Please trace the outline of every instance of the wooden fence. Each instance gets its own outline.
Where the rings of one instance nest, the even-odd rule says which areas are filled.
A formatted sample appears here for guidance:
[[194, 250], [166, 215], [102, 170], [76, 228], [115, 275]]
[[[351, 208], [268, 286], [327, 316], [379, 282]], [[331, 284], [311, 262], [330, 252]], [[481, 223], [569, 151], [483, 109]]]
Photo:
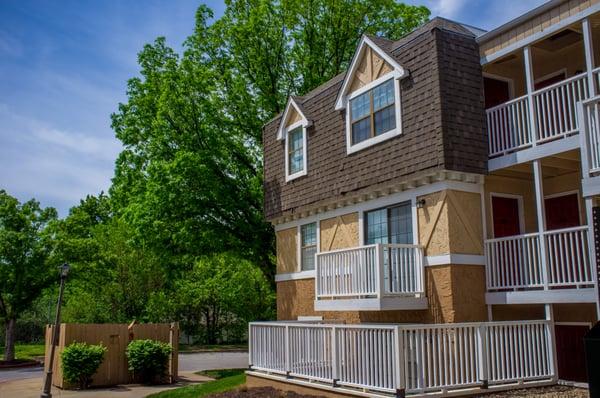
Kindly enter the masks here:
[[[110, 386], [120, 384], [125, 384], [133, 382], [133, 376], [128, 369], [125, 351], [130, 340], [147, 339], [156, 340], [170, 344], [173, 350], [169, 363], [167, 373], [170, 382], [174, 383], [177, 379], [178, 369], [178, 352], [179, 328], [177, 323], [149, 324], [90, 324], [62, 323], [60, 327], [59, 337], [55, 352], [55, 357], [53, 369], [53, 385], [60, 388], [66, 388], [70, 387], [63, 377], [60, 357], [65, 347], [74, 342], [84, 342], [90, 344], [103, 344], [107, 349], [103, 362], [93, 377], [92, 386]], [[52, 336], [54, 327], [49, 324], [46, 328], [45, 343], [45, 372], [49, 363], [50, 352]]]

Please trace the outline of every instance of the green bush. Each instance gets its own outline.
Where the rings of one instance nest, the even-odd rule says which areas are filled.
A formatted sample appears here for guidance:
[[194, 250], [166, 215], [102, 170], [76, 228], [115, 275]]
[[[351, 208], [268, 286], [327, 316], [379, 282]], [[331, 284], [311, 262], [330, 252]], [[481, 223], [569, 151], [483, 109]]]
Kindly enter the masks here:
[[107, 350], [103, 345], [92, 345], [85, 343], [79, 343], [75, 342], [67, 346], [61, 354], [61, 359], [63, 372], [63, 376], [67, 382], [74, 384], [78, 384], [79, 388], [84, 389], [88, 387], [92, 381], [91, 377], [95, 374], [103, 360], [105, 354]]
[[169, 359], [172, 349], [169, 344], [151, 340], [134, 340], [128, 344], [126, 352], [129, 370], [133, 372], [135, 377], [139, 377], [143, 383], [151, 383], [159, 381], [160, 378], [165, 375]]

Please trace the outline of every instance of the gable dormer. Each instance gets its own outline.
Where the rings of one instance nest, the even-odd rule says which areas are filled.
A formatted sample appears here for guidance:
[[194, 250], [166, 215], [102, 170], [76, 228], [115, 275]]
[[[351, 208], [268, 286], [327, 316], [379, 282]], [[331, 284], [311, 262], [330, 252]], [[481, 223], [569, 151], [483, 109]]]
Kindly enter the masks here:
[[399, 80], [407, 75], [406, 71], [394, 58], [390, 52], [375, 43], [374, 39], [380, 41], [382, 45], [389, 44], [381, 39], [363, 36], [355, 53], [336, 100], [335, 110], [346, 109], [346, 146], [348, 154], [355, 152], [398, 135], [402, 133], [401, 120], [400, 87]]
[[302, 107], [300, 98], [291, 96], [289, 99], [283, 114], [278, 130], [277, 139], [284, 142], [285, 154], [285, 174], [287, 182], [307, 174], [308, 161], [307, 160], [307, 128], [311, 123], [307, 117]]

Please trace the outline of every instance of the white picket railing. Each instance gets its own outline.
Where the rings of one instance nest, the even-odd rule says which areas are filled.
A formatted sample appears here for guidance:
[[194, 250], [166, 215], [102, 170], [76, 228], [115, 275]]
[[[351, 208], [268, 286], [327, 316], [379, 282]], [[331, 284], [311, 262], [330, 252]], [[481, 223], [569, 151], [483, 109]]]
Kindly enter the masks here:
[[360, 247], [324, 252], [316, 254], [316, 296], [317, 300], [326, 298], [379, 297], [386, 295], [411, 295], [424, 294], [423, 269], [423, 256], [422, 249], [417, 245], [393, 244], [375, 244]]
[[[560, 287], [574, 287], [593, 284], [591, 265], [589, 259], [588, 226], [571, 228], [513, 236], [502, 238], [486, 240], [486, 281], [488, 290], [525, 289], [530, 289]], [[542, 256], [541, 239], [544, 239], [545, 256]]]
[[[587, 170], [582, 170], [582, 172], [591, 174], [600, 172], [600, 96], [597, 96], [587, 101], [583, 102], [582, 107], [582, 117], [584, 121], [583, 132], [584, 146], [582, 146], [582, 160], [587, 159]], [[595, 74], [596, 77], [600, 77], [600, 75]]]
[[[489, 156], [496, 156], [515, 151], [533, 145], [542, 144], [547, 141], [570, 135], [579, 131], [577, 104], [589, 98], [589, 90], [587, 73], [581, 73], [573, 77], [491, 108], [486, 110], [487, 127], [489, 139]], [[536, 133], [533, 137], [532, 130], [530, 112], [532, 112]], [[533, 110], [529, 108], [532, 103]]]
[[[555, 379], [554, 356], [550, 321], [520, 321], [508, 322], [416, 325], [372, 325], [306, 324], [291, 322], [273, 322], [251, 323], [249, 333], [250, 369], [289, 376], [312, 381], [330, 383], [335, 386], [345, 386], [370, 391], [415, 393], [511, 383], [518, 381], [527, 381]], [[275, 340], [269, 341], [265, 336], [273, 336]]]
[[589, 92], [587, 73], [583, 73], [534, 92], [533, 96], [536, 120], [537, 140], [538, 143], [573, 133], [578, 131], [577, 110], [577, 103], [590, 97]]

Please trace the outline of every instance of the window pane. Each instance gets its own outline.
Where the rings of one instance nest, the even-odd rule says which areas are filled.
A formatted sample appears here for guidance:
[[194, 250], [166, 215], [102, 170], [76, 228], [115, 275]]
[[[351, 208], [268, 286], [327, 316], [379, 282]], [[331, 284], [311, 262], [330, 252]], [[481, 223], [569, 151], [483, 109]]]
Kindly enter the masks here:
[[373, 107], [375, 111], [385, 107], [394, 103], [394, 83], [392, 78], [386, 82], [378, 86], [373, 89]]
[[356, 122], [352, 124], [352, 145], [363, 141], [370, 137], [371, 123], [370, 118], [367, 118], [360, 121]]
[[351, 113], [352, 121], [358, 120], [367, 115], [370, 114], [370, 92], [367, 92], [355, 98], [350, 101], [351, 107]]
[[288, 133], [288, 151], [289, 174], [291, 175], [296, 173], [302, 171], [304, 166], [303, 161], [303, 131], [302, 126], [293, 130]]
[[312, 247], [303, 248], [302, 250], [301, 257], [302, 255], [301, 262], [302, 262], [301, 266], [301, 270], [314, 270], [315, 268], [315, 260], [316, 246], [310, 246]]
[[316, 245], [316, 223], [310, 223], [312, 224], [308, 224], [301, 226], [302, 244], [302, 246], [315, 245]]
[[413, 244], [412, 218], [411, 203], [406, 203], [389, 209], [390, 239], [390, 243], [405, 244]]
[[382, 134], [395, 128], [395, 107], [392, 105], [379, 111], [374, 113], [375, 133], [376, 136]]
[[387, 209], [381, 209], [372, 211], [366, 213], [366, 244], [384, 243], [388, 243], [388, 232], [387, 213]]
[[311, 224], [301, 225], [301, 270], [313, 270], [315, 267], [315, 254], [317, 250], [317, 246], [316, 223], [309, 223]]

